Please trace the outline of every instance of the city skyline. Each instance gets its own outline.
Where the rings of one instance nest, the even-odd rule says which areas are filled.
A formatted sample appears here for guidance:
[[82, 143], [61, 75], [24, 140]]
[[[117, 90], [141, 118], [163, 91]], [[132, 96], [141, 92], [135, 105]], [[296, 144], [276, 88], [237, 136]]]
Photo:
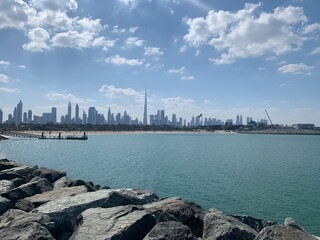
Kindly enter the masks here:
[[[115, 114], [109, 107], [106, 115], [103, 113], [98, 112], [94, 106], [89, 107], [87, 111], [83, 110], [82, 117], [81, 119], [80, 115], [78, 102], [75, 105], [74, 110], [74, 114], [72, 114], [72, 104], [69, 100], [68, 105], [67, 112], [58, 117], [57, 112], [57, 107], [51, 107], [51, 112], [45, 112], [39, 115], [33, 115], [32, 109], [24, 110], [22, 100], [20, 100], [16, 107], [8, 115], [7, 119], [3, 118], [3, 112], [0, 108], [0, 124], [5, 123], [9, 124], [14, 123], [17, 125], [22, 124], [30, 124], [30, 123], [43, 125], [48, 123], [72, 125], [84, 125], [88, 124], [95, 125], [116, 125], [120, 124], [127, 125], [159, 125], [157, 126], [165, 125], [177, 127], [186, 127], [209, 126], [213, 125], [218, 126], [228, 125], [229, 126], [235, 125], [239, 126], [244, 125], [248, 125], [249, 122], [254, 121], [257, 123], [268, 125], [269, 123], [267, 119], [261, 118], [254, 119], [252, 116], [247, 116], [244, 122], [241, 114], [236, 116], [235, 119], [231, 118], [223, 120], [208, 116], [204, 117], [202, 113], [199, 115], [193, 115], [190, 120], [184, 118], [173, 113], [171, 117], [166, 114], [164, 109], [158, 110], [153, 114], [147, 115], [147, 90], [145, 90], [145, 96], [144, 113], [141, 121], [137, 118], [132, 118], [126, 110], [122, 113]], [[146, 115], [149, 120], [145, 119]]]
[[[318, 0], [241, 1], [193, 0], [180, 1], [176, 0], [115, 0], [90, 2], [84, 0], [26, 0], [2, 0], [0, 4], [0, 57], [0, 104], [5, 120], [20, 99], [32, 110], [35, 116], [51, 110], [52, 105], [56, 107], [58, 117], [68, 112], [68, 103], [79, 104], [79, 116], [92, 105], [99, 112], [107, 114], [109, 106], [115, 112], [127, 111], [135, 119], [144, 120], [144, 106], [146, 99], [148, 104], [148, 115], [157, 114], [157, 110], [165, 109], [169, 117], [173, 114], [189, 119], [198, 114], [224, 119], [233, 118], [237, 115], [266, 118], [264, 108], [268, 111], [274, 123], [279, 124], [312, 123], [320, 126], [320, 97], [317, 91], [320, 87], [319, 75], [320, 71], [320, 16], [318, 12], [320, 5]], [[144, 97], [148, 88], [148, 98]]]

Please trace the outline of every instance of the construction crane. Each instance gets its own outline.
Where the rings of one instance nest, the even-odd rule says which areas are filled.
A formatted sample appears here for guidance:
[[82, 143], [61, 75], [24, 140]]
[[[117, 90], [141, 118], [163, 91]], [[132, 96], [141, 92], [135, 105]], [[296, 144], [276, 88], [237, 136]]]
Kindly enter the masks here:
[[273, 122], [272, 121], [266, 109], [265, 110], [266, 114], [270, 122], [272, 127], [274, 128]]

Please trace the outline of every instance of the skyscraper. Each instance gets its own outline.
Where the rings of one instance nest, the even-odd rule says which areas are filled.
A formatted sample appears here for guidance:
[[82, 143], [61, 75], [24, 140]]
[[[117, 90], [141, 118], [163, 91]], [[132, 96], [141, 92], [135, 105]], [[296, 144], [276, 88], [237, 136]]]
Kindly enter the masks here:
[[67, 124], [71, 124], [71, 103], [69, 100], [68, 107], [67, 122]]
[[16, 117], [16, 123], [17, 125], [21, 123], [22, 123], [23, 115], [23, 105], [21, 99], [17, 106]]
[[0, 110], [0, 126], [2, 124], [3, 120], [3, 112], [1, 108]]
[[79, 108], [78, 104], [76, 104], [75, 109], [75, 123], [78, 124], [79, 124]]
[[51, 112], [50, 122], [54, 123], [54, 125], [57, 121], [57, 108], [56, 107], [52, 107]]
[[145, 90], [145, 99], [144, 110], [143, 125], [145, 125], [146, 127], [147, 123], [147, 90]]
[[96, 107], [89, 107], [88, 112], [88, 116], [87, 123], [89, 124], [96, 125], [97, 121], [97, 112], [95, 108]]

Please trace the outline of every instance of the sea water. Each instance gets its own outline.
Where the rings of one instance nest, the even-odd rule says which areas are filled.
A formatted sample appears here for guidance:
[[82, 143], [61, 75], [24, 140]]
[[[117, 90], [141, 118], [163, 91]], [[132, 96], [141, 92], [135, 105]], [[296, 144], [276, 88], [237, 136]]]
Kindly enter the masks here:
[[243, 214], [283, 222], [286, 217], [292, 217], [308, 231], [313, 234], [320, 235], [320, 136], [259, 135], [233, 134], [186, 134], [152, 134], [121, 134], [89, 135], [89, 141], [74, 141], [23, 139], [13, 139], [0, 142], [0, 158], [6, 158], [30, 164], [66, 171], [69, 177], [75, 179], [81, 179], [114, 188], [136, 188], [152, 190], [161, 197], [170, 196], [178, 196], [186, 200], [196, 202], [206, 209], [215, 208], [229, 214]]

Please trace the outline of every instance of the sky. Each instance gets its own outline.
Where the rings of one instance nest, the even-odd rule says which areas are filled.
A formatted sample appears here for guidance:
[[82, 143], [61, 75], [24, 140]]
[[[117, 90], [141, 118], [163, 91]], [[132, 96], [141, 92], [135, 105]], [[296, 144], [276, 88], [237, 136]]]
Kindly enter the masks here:
[[70, 100], [73, 107], [78, 103], [81, 111], [93, 106], [106, 116], [109, 106], [114, 113], [127, 111], [129, 115], [142, 121], [143, 117], [144, 91], [148, 91], [148, 114], [155, 114], [158, 109], [164, 109], [170, 119], [173, 112], [189, 121], [191, 117], [202, 113], [204, 117], [210, 117], [224, 120], [228, 118], [236, 119], [236, 115], [252, 116], [254, 120], [268, 119], [263, 109], [267, 110], [273, 122], [280, 124], [313, 123], [320, 127], [320, 13], [320, 0], [235, 1], [231, 0], [56, 0], [0, 0], [0, 107], [4, 113], [4, 121], [21, 99], [23, 103], [23, 112], [31, 109], [36, 116], [51, 111], [51, 107], [57, 107], [59, 116], [67, 113], [67, 105]]

